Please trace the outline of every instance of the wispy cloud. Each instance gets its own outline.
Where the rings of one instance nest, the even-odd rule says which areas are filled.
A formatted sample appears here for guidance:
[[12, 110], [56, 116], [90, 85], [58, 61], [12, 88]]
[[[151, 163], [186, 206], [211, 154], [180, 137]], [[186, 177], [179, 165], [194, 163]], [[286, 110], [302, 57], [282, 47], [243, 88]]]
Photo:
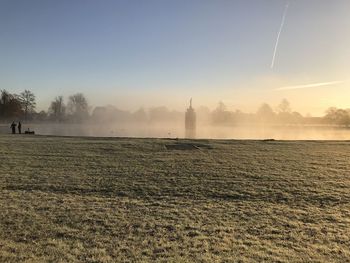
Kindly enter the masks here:
[[285, 23], [285, 21], [287, 14], [289, 6], [289, 2], [287, 2], [282, 18], [282, 19], [279, 30], [277, 36], [274, 48], [273, 57], [272, 55], [271, 69], [275, 68], [274, 67], [277, 51], [281, 34]]
[[325, 82], [309, 84], [300, 85], [290, 86], [282, 87], [275, 89], [276, 91], [291, 90], [299, 89], [310, 88], [326, 86], [341, 84], [345, 82], [344, 80], [340, 81], [337, 81]]

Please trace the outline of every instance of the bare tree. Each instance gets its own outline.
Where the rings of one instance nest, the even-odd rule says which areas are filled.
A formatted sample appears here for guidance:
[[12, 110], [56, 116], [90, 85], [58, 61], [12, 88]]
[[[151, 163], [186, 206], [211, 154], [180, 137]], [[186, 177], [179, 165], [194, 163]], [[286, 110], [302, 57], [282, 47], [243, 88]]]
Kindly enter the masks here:
[[21, 102], [18, 97], [18, 95], [12, 94], [5, 90], [0, 90], [0, 118], [3, 119], [7, 120], [11, 118], [17, 118], [21, 116], [23, 114]]
[[50, 117], [56, 121], [60, 121], [59, 122], [63, 121], [65, 116], [66, 110], [66, 105], [65, 107], [63, 96], [57, 96], [53, 102], [52, 100], [50, 107], [49, 106], [49, 111]]
[[68, 111], [71, 116], [73, 120], [77, 121], [81, 121], [85, 119], [89, 116], [89, 106], [87, 101], [85, 97], [82, 93], [78, 93], [69, 97], [69, 99], [67, 107]]
[[259, 121], [266, 122], [270, 122], [274, 121], [274, 120], [276, 116], [275, 112], [273, 110], [269, 104], [265, 103], [263, 103], [259, 108], [256, 114], [256, 117], [257, 115]]
[[222, 124], [226, 123], [226, 124], [232, 121], [232, 112], [228, 111], [226, 106], [221, 100], [218, 104], [217, 108], [212, 112], [212, 122], [215, 124]]
[[289, 101], [287, 99], [283, 99], [280, 104], [279, 104], [277, 108], [279, 113], [291, 113], [291, 109]]
[[331, 107], [326, 111], [326, 115], [324, 118], [328, 123], [338, 125], [345, 126], [349, 126], [350, 124], [350, 114], [348, 110], [340, 109], [334, 108], [336, 107]]
[[147, 114], [143, 107], [140, 108], [136, 111], [133, 113], [132, 114], [133, 120], [137, 121], [138, 122], [146, 122], [147, 120]]
[[19, 98], [21, 102], [23, 108], [25, 120], [27, 120], [28, 116], [28, 114], [34, 112], [34, 110], [36, 106], [36, 99], [34, 93], [28, 90], [26, 90], [20, 94]]

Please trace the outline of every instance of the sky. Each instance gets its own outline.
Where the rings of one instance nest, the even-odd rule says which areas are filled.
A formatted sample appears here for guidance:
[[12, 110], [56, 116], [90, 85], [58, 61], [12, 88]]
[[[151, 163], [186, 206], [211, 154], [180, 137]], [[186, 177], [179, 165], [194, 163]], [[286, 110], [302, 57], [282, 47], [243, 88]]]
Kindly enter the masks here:
[[[286, 97], [294, 109], [304, 114], [322, 115], [329, 106], [350, 108], [350, 21], [350, 1], [346, 0], [215, 0], [119, 0], [0, 0], [0, 88], [17, 93], [27, 88], [37, 95], [38, 109], [47, 110], [51, 100], [58, 95], [68, 96], [77, 92], [84, 93], [92, 106], [114, 105], [125, 110], [135, 110], [141, 106], [165, 105], [173, 109], [184, 110], [191, 96], [195, 106], [206, 105], [212, 109], [221, 100], [231, 109], [239, 108], [245, 111], [255, 111], [261, 103], [266, 102], [273, 106]], [[271, 69], [272, 56], [277, 45], [274, 65]], [[281, 35], [276, 46], [276, 41], [279, 31]], [[282, 18], [285, 13], [285, 18], [282, 26]]]

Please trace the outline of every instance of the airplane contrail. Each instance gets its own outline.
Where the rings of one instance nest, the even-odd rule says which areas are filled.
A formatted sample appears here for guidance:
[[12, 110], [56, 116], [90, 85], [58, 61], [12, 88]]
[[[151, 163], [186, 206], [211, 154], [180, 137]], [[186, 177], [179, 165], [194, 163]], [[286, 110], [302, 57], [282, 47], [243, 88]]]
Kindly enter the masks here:
[[333, 81], [331, 82], [325, 82], [309, 84], [304, 85], [288, 86], [275, 89], [276, 91], [289, 90], [300, 89], [309, 88], [318, 87], [334, 85], [340, 84], [346, 82], [344, 81]]
[[289, 2], [287, 2], [282, 18], [282, 19], [279, 30], [277, 35], [277, 39], [276, 40], [273, 54], [272, 59], [271, 66], [270, 66], [272, 70], [274, 68], [275, 60], [279, 43], [280, 38], [285, 22], [289, 6]]

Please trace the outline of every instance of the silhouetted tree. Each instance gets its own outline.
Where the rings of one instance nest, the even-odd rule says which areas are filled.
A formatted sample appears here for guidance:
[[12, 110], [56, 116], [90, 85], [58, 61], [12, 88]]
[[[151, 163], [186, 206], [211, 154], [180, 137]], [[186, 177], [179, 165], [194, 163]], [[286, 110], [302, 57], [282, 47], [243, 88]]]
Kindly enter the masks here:
[[326, 112], [326, 114], [324, 118], [327, 122], [331, 124], [349, 126], [350, 124], [350, 115], [348, 110], [340, 109], [334, 108], [336, 107], [330, 107]]
[[133, 120], [139, 122], [146, 122], [147, 120], [147, 114], [145, 110], [143, 109], [145, 108], [141, 108], [139, 109], [133, 113], [132, 114]]
[[287, 99], [283, 99], [279, 105], [277, 107], [278, 114], [277, 116], [278, 120], [280, 123], [289, 124], [293, 123], [293, 117], [291, 111], [292, 111], [291, 108], [289, 101]]
[[227, 109], [225, 104], [224, 103], [220, 101], [218, 104], [217, 108], [212, 112], [212, 120], [214, 124], [228, 124], [232, 119], [232, 113], [226, 110]]
[[331, 123], [334, 123], [336, 120], [336, 113], [338, 109], [335, 107], [331, 107], [326, 110], [326, 114], [324, 118]]
[[275, 120], [276, 114], [271, 107], [271, 106], [266, 103], [263, 103], [259, 108], [256, 114], [258, 120], [265, 123], [266, 122], [271, 122]]
[[8, 91], [4, 90], [0, 90], [0, 118], [6, 120], [7, 120], [15, 118], [19, 118], [23, 114], [21, 101], [20, 100], [18, 96], [14, 94], [10, 94]]
[[66, 107], [64, 103], [64, 100], [62, 96], [57, 96], [54, 101], [52, 101], [48, 111], [51, 119], [55, 120], [60, 122], [64, 120], [66, 112]]
[[183, 121], [184, 117], [184, 113], [182, 112], [174, 111], [170, 111], [167, 107], [163, 106], [158, 106], [160, 107], [154, 107], [149, 109], [148, 114], [150, 123], [151, 122], [176, 122]]
[[92, 110], [91, 119], [95, 122], [114, 122], [112, 123], [118, 122], [122, 122], [130, 120], [130, 114], [128, 111], [124, 111], [116, 108], [116, 107], [110, 105], [102, 107], [100, 105], [99, 107], [95, 107], [93, 111]]
[[290, 113], [291, 111], [291, 109], [289, 101], [287, 99], [283, 99], [279, 105], [278, 105], [277, 109], [279, 113]]
[[109, 112], [107, 108], [105, 107], [98, 106], [93, 109], [91, 116], [92, 120], [96, 122], [103, 122], [110, 121], [110, 119], [108, 119], [109, 115]]
[[33, 113], [36, 106], [36, 99], [34, 93], [28, 90], [26, 90], [20, 94], [19, 98], [23, 107], [24, 115], [25, 120], [27, 120], [30, 113]]
[[69, 100], [67, 106], [68, 111], [71, 116], [72, 120], [77, 121], [81, 121], [87, 119], [89, 115], [89, 106], [87, 101], [85, 97], [82, 93], [78, 93], [69, 97]]
[[46, 112], [42, 110], [43, 111], [41, 111], [37, 113], [36, 112], [32, 114], [33, 119], [36, 121], [41, 121], [39, 122], [47, 121], [48, 117], [48, 116], [47, 112]]
[[290, 115], [290, 121], [294, 124], [301, 124], [303, 121], [304, 117], [298, 112], [292, 112]]

